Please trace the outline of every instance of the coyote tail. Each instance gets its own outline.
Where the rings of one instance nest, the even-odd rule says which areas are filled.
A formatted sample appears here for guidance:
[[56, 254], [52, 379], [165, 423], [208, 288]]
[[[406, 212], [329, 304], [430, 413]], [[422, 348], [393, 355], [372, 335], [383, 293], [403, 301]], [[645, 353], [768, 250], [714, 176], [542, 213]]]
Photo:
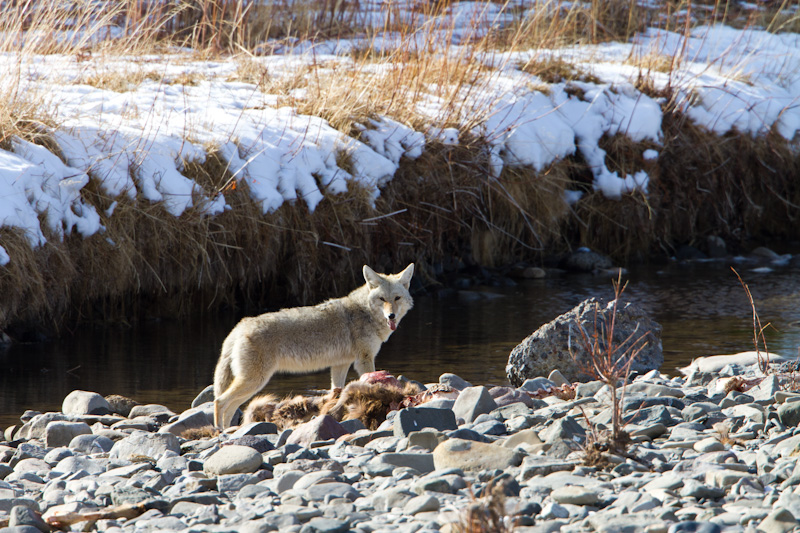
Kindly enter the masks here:
[[214, 397], [219, 398], [231, 384], [234, 378], [231, 366], [231, 356], [233, 349], [232, 343], [226, 342], [223, 343], [222, 352], [215, 369], [214, 378]]

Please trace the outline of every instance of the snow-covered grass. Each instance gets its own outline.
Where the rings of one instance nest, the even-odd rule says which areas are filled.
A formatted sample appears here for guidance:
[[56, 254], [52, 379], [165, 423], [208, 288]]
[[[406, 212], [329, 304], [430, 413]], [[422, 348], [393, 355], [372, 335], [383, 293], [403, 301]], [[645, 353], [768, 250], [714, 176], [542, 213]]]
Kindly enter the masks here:
[[[33, 291], [44, 309], [55, 284], [67, 303], [89, 292], [103, 299], [103, 289], [89, 290], [73, 281], [93, 268], [87, 257], [94, 252], [116, 266], [114, 294], [187, 292], [221, 285], [210, 301], [231, 299], [230, 288], [268, 280], [283, 268], [297, 271], [290, 292], [299, 296], [306, 262], [333, 261], [347, 267], [381, 258], [388, 267], [396, 257], [430, 261], [468, 249], [485, 264], [551, 251], [553, 245], [588, 244], [625, 258], [696, 237], [698, 230], [682, 226], [718, 216], [722, 222], [705, 226], [735, 237], [743, 229], [729, 226], [742, 196], [763, 211], [747, 186], [714, 215], [692, 198], [682, 207], [673, 201], [711, 176], [719, 183], [741, 172], [777, 205], [795, 206], [795, 188], [763, 178], [792, 167], [800, 121], [800, 42], [797, 7], [787, 2], [769, 7], [722, 2], [655, 5], [625, 0], [572, 3], [547, 0], [412, 3], [218, 2], [214, 3], [72, 2], [19, 2], [0, 25], [0, 167], [0, 284], [16, 293], [0, 318], [0, 328], [12, 320]], [[699, 154], [702, 176], [692, 175], [689, 154], [674, 153], [678, 146]], [[768, 158], [744, 170], [727, 167], [754, 153]], [[687, 221], [663, 226], [658, 217], [686, 210]], [[431, 186], [437, 193], [420, 199], [414, 191]], [[451, 234], [450, 244], [425, 233]], [[730, 153], [730, 138], [746, 144]], [[262, 255], [249, 266], [248, 254]]]

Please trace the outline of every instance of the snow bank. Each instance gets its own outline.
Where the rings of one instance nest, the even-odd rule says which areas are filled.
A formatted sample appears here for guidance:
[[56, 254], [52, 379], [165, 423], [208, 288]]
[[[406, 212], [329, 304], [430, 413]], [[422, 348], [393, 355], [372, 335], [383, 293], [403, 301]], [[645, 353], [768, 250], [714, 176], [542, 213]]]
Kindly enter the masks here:
[[[292, 108], [279, 106], [280, 96], [264, 94], [252, 84], [229, 80], [236, 71], [235, 61], [193, 62], [177, 56], [153, 57], [142, 63], [107, 60], [96, 69], [148, 68], [160, 73], [165, 82], [146, 81], [129, 92], [119, 93], [82, 84], [87, 66], [67, 57], [42, 56], [22, 71], [21, 89], [46, 94], [61, 126], [51, 133], [63, 160], [39, 146], [14, 138], [12, 152], [0, 150], [0, 226], [20, 228], [33, 248], [75, 232], [84, 237], [103, 231], [100, 215], [79, 194], [91, 177], [110, 198], [126, 198], [159, 203], [176, 218], [193, 209], [208, 217], [230, 208], [220, 190], [206, 190], [184, 175], [186, 161], [203, 162], [211, 149], [218, 152], [236, 182], [244, 181], [263, 213], [271, 213], [285, 203], [303, 202], [311, 212], [330, 194], [344, 193], [351, 183], [367, 188], [376, 199], [403, 159], [421, 156], [428, 139], [456, 143], [458, 130], [435, 128], [435, 118], [441, 114], [434, 87], [421, 106], [433, 123], [424, 134], [385, 116], [360, 124], [358, 140], [340, 133], [321, 118], [300, 115]], [[539, 171], [567, 156], [579, 153], [592, 169], [595, 189], [612, 199], [637, 189], [647, 194], [649, 177], [643, 169], [624, 175], [609, 170], [600, 142], [604, 135], [624, 135], [637, 142], [661, 144], [661, 103], [636, 90], [633, 83], [638, 71], [625, 60], [650, 54], [685, 54], [671, 74], [651, 73], [656, 86], [671, 83], [688, 118], [720, 135], [734, 130], [758, 136], [773, 127], [787, 139], [794, 139], [800, 129], [800, 36], [714, 26], [695, 30], [689, 36], [648, 30], [631, 42], [546, 52], [550, 57], [560, 56], [600, 81], [547, 84], [516, 67], [543, 51], [496, 53], [483, 58], [494, 67], [492, 82], [465, 94], [463, 123], [479, 123], [474, 132], [486, 139], [491, 149], [491, 177], [497, 178], [505, 166], [529, 166]], [[292, 74], [311, 62], [345, 63], [355, 42], [312, 50], [298, 45], [299, 54], [263, 58], [271, 75]], [[463, 1], [439, 25], [456, 27], [466, 40], [475, 36], [466, 27], [476, 20], [481, 32], [499, 22], [499, 13]], [[193, 85], [171, 85], [168, 81], [186, 72], [197, 72], [199, 81]], [[12, 72], [16, 57], [0, 57], [0, 67]], [[397, 46], [397, 38], [389, 35], [379, 46]], [[647, 161], [658, 157], [658, 150], [649, 149], [642, 155]], [[568, 190], [564, 201], [575, 202], [581, 195]], [[0, 247], [0, 265], [13, 259]], [[103, 216], [114, 217], [113, 208]]]

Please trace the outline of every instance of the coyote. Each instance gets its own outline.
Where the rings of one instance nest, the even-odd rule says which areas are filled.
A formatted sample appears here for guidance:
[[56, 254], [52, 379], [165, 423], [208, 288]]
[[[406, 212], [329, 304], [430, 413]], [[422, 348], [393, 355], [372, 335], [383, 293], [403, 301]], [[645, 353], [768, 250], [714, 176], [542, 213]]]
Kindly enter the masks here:
[[363, 273], [366, 283], [344, 297], [329, 300], [315, 306], [292, 308], [242, 319], [225, 339], [214, 375], [214, 422], [216, 427], [223, 429], [229, 426], [237, 408], [261, 390], [276, 372], [302, 373], [331, 368], [331, 389], [344, 387], [349, 368], [352, 364], [360, 375], [375, 370], [374, 360], [382, 344], [386, 341], [413, 304], [408, 288], [415, 268], [413, 262], [400, 273], [391, 275], [379, 274], [364, 264]]

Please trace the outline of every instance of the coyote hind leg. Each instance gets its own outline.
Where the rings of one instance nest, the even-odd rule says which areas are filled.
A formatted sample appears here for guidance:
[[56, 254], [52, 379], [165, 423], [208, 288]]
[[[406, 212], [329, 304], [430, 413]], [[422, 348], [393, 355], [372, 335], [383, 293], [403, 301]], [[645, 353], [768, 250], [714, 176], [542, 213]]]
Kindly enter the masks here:
[[237, 408], [256, 394], [264, 387], [271, 377], [271, 373], [262, 380], [255, 381], [250, 378], [244, 378], [236, 375], [229, 386], [214, 402], [214, 423], [217, 428], [224, 429], [230, 426], [234, 414]]

